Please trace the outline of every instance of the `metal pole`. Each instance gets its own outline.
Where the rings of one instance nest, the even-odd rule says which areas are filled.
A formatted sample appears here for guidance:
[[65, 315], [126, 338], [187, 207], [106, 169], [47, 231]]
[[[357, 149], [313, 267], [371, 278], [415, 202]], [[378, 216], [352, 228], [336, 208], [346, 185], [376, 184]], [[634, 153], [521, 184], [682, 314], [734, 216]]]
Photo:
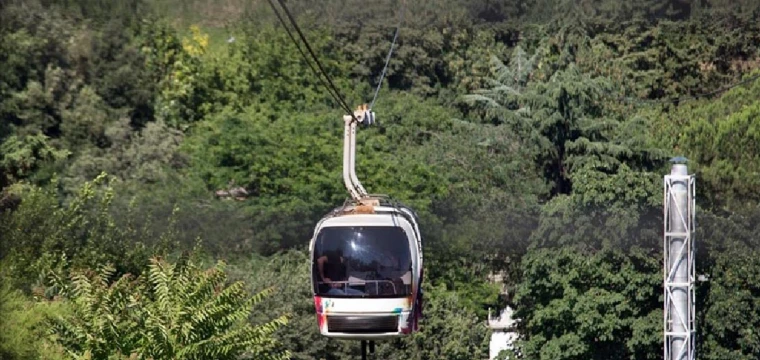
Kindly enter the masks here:
[[688, 174], [688, 170], [685, 164], [676, 163], [672, 166], [670, 175], [665, 175], [664, 188], [665, 192], [664, 209], [664, 296], [665, 300], [664, 309], [664, 360], [694, 360], [694, 281], [693, 235], [694, 203], [694, 178]]
[[352, 133], [356, 128], [352, 129], [353, 117], [349, 115], [343, 115], [344, 123], [344, 138], [343, 161], [343, 175], [344, 185], [354, 200], [359, 200], [360, 196], [351, 178], [351, 169], [353, 160], [351, 155], [352, 145]]
[[355, 171], [356, 137], [356, 129], [357, 123], [352, 121], [351, 124], [351, 130], [350, 153], [351, 158], [349, 171], [351, 180], [360, 196], [367, 196], [367, 192], [360, 182], [357, 176]]
[[343, 163], [343, 174], [344, 184], [354, 200], [359, 200], [367, 196], [367, 192], [358, 179], [355, 170], [355, 165], [356, 131], [357, 121], [369, 125], [375, 122], [375, 116], [374, 112], [368, 111], [365, 105], [357, 108], [354, 112], [354, 116], [348, 115], [343, 115], [344, 125], [344, 140]]

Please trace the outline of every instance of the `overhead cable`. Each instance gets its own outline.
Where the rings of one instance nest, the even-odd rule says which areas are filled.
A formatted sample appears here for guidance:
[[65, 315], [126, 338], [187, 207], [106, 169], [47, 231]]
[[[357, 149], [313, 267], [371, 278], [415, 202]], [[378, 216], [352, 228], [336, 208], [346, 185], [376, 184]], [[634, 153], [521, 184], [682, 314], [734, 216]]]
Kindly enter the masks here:
[[376, 100], [383, 81], [385, 75], [388, 68], [390, 59], [393, 52], [394, 48], [401, 26], [403, 22], [406, 4], [406, 0], [402, 0], [402, 8], [400, 14], [399, 19], [391, 45], [389, 51], [387, 55], [383, 69], [372, 100], [368, 109], [372, 110]]
[[[326, 86], [334, 92], [336, 99], [346, 112], [352, 116], [354, 115], [351, 109], [347, 104], [343, 97], [334, 84], [327, 73], [322, 66], [318, 58], [309, 44], [308, 40], [306, 39], [297, 23], [285, 4], [284, 4], [283, 0], [278, 0], [278, 2], [306, 47], [309, 53], [329, 85]], [[278, 15], [278, 19], [282, 22], [282, 18]], [[274, 7], [271, 0], [269, 0], [270, 4]], [[303, 52], [300, 53], [305, 56]]]
[[299, 52], [317, 77], [328, 92], [344, 111], [352, 115], [352, 112], [340, 96], [340, 94], [335, 91], [321, 75], [322, 75], [309, 60], [309, 58], [301, 47], [301, 46], [292, 33], [287, 24], [277, 9], [272, 0], [268, 0], [269, 3], [278, 19], [285, 29], [288, 35], [295, 45]]

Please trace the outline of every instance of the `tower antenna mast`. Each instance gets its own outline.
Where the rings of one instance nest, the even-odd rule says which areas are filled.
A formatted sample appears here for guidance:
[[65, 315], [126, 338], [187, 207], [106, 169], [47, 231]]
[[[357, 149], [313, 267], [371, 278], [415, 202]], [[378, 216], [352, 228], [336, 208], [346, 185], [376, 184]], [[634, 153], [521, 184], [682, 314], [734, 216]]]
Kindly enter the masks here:
[[695, 199], [695, 175], [689, 175], [685, 157], [671, 158], [673, 163], [670, 174], [664, 176], [664, 286], [664, 360], [695, 360], [695, 278], [694, 255]]

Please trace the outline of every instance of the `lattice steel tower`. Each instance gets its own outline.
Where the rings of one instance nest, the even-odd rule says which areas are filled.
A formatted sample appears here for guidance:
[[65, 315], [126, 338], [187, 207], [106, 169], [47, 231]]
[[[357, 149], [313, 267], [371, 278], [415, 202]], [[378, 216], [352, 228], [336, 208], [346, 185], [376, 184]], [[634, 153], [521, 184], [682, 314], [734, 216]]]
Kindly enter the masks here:
[[695, 360], [695, 282], [694, 249], [695, 181], [694, 176], [688, 174], [685, 158], [674, 158], [670, 175], [665, 175], [664, 180], [664, 324], [664, 360]]

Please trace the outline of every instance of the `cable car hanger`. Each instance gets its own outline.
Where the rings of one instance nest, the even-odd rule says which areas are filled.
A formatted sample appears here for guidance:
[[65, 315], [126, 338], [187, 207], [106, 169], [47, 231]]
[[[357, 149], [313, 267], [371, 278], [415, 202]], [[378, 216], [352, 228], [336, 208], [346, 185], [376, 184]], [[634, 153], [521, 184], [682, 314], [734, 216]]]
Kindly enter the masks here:
[[356, 108], [352, 115], [343, 115], [344, 125], [344, 142], [343, 165], [343, 175], [344, 185], [353, 199], [359, 202], [363, 200], [368, 200], [369, 195], [359, 180], [356, 174], [355, 169], [356, 139], [356, 127], [358, 122], [369, 126], [375, 122], [375, 113], [369, 110], [366, 103]]

